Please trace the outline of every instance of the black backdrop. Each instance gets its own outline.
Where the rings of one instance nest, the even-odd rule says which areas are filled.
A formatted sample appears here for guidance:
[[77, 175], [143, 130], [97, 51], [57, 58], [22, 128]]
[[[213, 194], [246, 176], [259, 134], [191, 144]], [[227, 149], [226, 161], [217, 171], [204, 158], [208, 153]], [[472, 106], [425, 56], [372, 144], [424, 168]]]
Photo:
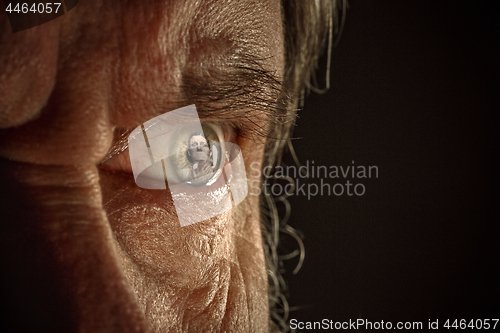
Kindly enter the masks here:
[[[289, 317], [300, 321], [341, 320], [363, 318], [373, 321], [389, 321], [451, 319], [500, 318], [500, 288], [497, 204], [497, 114], [499, 42], [498, 13], [493, 1], [387, 1], [351, 1], [343, 35], [332, 57], [332, 89], [325, 95], [310, 94], [294, 131], [294, 145], [301, 162], [314, 160], [315, 165], [329, 165], [378, 165], [378, 179], [353, 180], [365, 184], [366, 192], [363, 196], [315, 196], [309, 200], [302, 195], [291, 197], [292, 213], [290, 224], [305, 234], [306, 257], [302, 270], [296, 275], [291, 274], [297, 259], [286, 262], [290, 306], [301, 308], [291, 312]], [[284, 251], [293, 249], [293, 242], [284, 237]], [[326, 62], [323, 58], [319, 73], [324, 73]], [[308, 179], [305, 183], [318, 183], [319, 179]]]

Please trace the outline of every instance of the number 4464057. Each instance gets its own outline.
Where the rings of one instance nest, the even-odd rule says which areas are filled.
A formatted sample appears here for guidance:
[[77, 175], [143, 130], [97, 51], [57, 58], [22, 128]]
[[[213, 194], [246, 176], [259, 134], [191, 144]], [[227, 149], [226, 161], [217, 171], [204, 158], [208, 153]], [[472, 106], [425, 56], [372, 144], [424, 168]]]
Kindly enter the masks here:
[[6, 9], [9, 13], [15, 12], [20, 13], [26, 13], [30, 12], [35, 13], [53, 13], [51, 12], [57, 13], [61, 5], [61, 3], [37, 3], [39, 4], [34, 3], [30, 8], [28, 3], [17, 3], [13, 9], [12, 7], [12, 3], [9, 3]]
[[467, 321], [465, 318], [460, 320], [456, 319], [452, 322], [449, 318], [442, 327], [449, 329], [467, 329], [465, 328], [472, 329], [495, 329], [499, 320], [500, 319], [480, 319]]

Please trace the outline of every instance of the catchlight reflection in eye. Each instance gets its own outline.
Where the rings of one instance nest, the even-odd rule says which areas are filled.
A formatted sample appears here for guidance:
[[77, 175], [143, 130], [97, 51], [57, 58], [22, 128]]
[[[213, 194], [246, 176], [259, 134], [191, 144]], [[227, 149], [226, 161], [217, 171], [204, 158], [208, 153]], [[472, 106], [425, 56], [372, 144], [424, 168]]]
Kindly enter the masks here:
[[214, 124], [200, 122], [195, 105], [191, 105], [161, 115], [150, 120], [133, 130], [129, 136], [129, 149], [132, 168], [136, 184], [142, 188], [166, 190], [168, 185], [181, 226], [186, 226], [218, 215], [230, 209], [240, 203], [246, 196], [248, 192], [246, 174], [243, 160], [239, 146], [233, 143], [225, 142], [221, 128]]

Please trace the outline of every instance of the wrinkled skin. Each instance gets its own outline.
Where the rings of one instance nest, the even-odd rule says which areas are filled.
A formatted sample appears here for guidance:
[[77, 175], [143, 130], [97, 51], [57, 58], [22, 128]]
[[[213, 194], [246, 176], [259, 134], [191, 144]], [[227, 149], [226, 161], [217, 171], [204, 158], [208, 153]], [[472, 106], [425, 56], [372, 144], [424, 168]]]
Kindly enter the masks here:
[[[186, 227], [180, 227], [168, 192], [138, 189], [131, 175], [98, 166], [114, 142], [115, 128], [133, 128], [161, 113], [157, 106], [175, 101], [178, 96], [162, 93], [162, 86], [179, 87], [185, 67], [203, 70], [204, 61], [241, 48], [266, 59], [266, 66], [280, 77], [283, 73], [283, 40], [279, 0], [250, 1], [81, 1], [74, 10], [57, 19], [37, 27], [13, 34], [5, 13], [0, 14], [0, 160], [2, 195], [2, 229], [0, 239], [3, 305], [2, 318], [14, 331], [61, 332], [266, 332], [268, 327], [267, 279], [261, 240], [258, 197], [249, 195], [239, 206], [217, 217]], [[251, 162], [262, 162], [264, 143], [236, 137], [244, 158], [249, 182], [255, 177], [249, 171]]]

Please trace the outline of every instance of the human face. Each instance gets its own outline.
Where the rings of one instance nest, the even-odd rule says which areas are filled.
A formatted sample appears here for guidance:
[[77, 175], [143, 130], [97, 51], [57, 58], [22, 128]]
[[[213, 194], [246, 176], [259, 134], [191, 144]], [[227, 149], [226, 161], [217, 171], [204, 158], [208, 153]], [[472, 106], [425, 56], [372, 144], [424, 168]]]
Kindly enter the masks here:
[[199, 135], [194, 135], [196, 136], [191, 137], [190, 141], [189, 150], [190, 155], [194, 161], [201, 162], [206, 162], [210, 157], [210, 150], [208, 146], [207, 141], [203, 136]]
[[[276, 98], [263, 96], [275, 92], [265, 84], [254, 84], [263, 92], [257, 105], [247, 106], [247, 102], [231, 103], [247, 95], [238, 93], [248, 83], [230, 79], [242, 77], [240, 64], [250, 57], [261, 60], [261, 67], [281, 81], [284, 67], [280, 0], [220, 1], [83, 1], [63, 16], [40, 26], [12, 34], [6, 15], [0, 15], [0, 176], [4, 193], [10, 193], [1, 202], [0, 265], [5, 271], [1, 292], [18, 330], [65, 332], [179, 332], [184, 331], [265, 332], [268, 325], [267, 281], [259, 222], [259, 199], [251, 195], [231, 211], [187, 227], [180, 227], [169, 191], [145, 190], [135, 185], [121, 134], [162, 113], [196, 103], [201, 121], [228, 125], [224, 140], [239, 144], [248, 171], [251, 163], [262, 163], [265, 141], [252, 139], [252, 133], [270, 121], [266, 110]], [[247, 172], [248, 182], [261, 180]], [[239, 136], [243, 130], [251, 135]]]

